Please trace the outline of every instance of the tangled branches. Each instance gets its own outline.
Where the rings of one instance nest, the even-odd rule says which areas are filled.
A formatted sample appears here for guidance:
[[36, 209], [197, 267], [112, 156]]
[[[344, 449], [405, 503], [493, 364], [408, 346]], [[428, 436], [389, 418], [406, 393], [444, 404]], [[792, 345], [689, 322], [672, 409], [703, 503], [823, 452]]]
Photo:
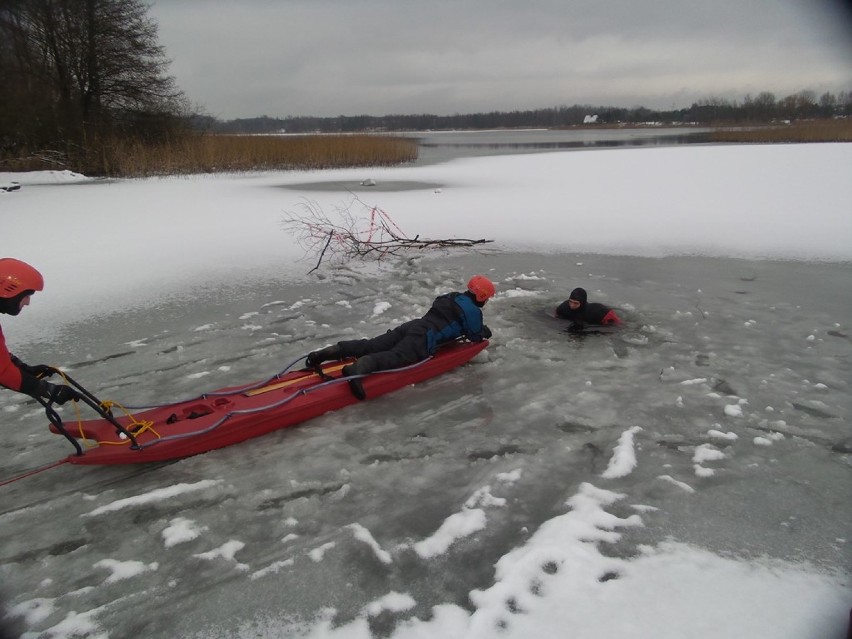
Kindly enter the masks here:
[[477, 245], [490, 243], [494, 240], [457, 238], [437, 239], [421, 238], [419, 234], [413, 237], [407, 236], [385, 211], [375, 206], [370, 207], [355, 196], [347, 207], [336, 210], [337, 221], [325, 213], [316, 202], [306, 201], [300, 205], [300, 211], [287, 213], [282, 221], [283, 229], [295, 237], [308, 256], [318, 254], [317, 264], [310, 272], [317, 270], [325, 259], [342, 262], [357, 258], [381, 260], [390, 256], [397, 256], [407, 251], [458, 248], [469, 248]]

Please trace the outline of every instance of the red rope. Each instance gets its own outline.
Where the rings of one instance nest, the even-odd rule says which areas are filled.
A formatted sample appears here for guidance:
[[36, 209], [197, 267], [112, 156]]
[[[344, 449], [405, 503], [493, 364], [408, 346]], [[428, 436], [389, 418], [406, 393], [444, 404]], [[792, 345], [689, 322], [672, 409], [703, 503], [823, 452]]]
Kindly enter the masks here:
[[0, 483], [0, 487], [7, 485], [25, 478], [42, 472], [69, 462], [68, 458], [64, 458], [64, 459], [42, 467], [32, 470], [11, 478], [4, 480]]
[[403, 239], [406, 237], [405, 233], [401, 229], [386, 212], [381, 209], [377, 209], [382, 218], [386, 220], [389, 224], [393, 226]]

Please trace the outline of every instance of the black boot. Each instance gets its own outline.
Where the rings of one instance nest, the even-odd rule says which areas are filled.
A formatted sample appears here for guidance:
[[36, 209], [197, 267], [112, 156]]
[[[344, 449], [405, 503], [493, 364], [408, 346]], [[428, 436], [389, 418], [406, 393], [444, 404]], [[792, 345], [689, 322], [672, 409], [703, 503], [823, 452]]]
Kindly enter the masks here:
[[325, 361], [342, 358], [342, 350], [338, 343], [320, 350], [309, 353], [305, 360], [307, 368], [315, 368]]
[[[343, 376], [348, 377], [364, 375], [374, 372], [376, 368], [374, 360], [369, 356], [365, 356], [358, 359], [352, 364], [344, 366], [341, 371]], [[358, 378], [347, 380], [352, 393], [357, 399], [362, 401], [366, 399], [366, 393], [362, 383], [363, 378]]]

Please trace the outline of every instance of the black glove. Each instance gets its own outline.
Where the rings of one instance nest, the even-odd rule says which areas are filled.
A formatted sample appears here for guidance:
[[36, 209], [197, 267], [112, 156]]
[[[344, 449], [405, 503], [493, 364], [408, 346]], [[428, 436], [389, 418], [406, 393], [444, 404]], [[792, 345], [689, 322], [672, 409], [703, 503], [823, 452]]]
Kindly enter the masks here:
[[572, 322], [566, 331], [573, 333], [582, 333], [585, 327], [583, 323], [579, 322]]
[[82, 399], [82, 395], [76, 390], [70, 386], [53, 384], [41, 380], [39, 390], [39, 395], [45, 399], [58, 405], [61, 405], [72, 399], [76, 401]]
[[490, 328], [486, 325], [483, 324], [482, 330], [481, 333], [484, 339], [490, 339], [492, 336], [492, 332]]
[[23, 362], [15, 356], [11, 357], [13, 363], [23, 372], [40, 379], [49, 377], [55, 373], [56, 369], [48, 365], [39, 365], [31, 366]]
[[19, 368], [25, 372], [30, 374], [40, 379], [47, 378], [53, 375], [56, 371], [52, 366], [46, 365], [37, 365], [33, 366], [22, 364]]

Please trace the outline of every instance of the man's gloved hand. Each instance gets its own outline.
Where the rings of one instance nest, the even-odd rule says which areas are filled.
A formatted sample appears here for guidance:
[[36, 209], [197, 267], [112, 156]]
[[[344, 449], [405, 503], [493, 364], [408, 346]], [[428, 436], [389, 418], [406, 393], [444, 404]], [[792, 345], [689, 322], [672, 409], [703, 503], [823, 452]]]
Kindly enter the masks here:
[[46, 365], [39, 365], [31, 366], [22, 363], [19, 368], [25, 372], [37, 378], [42, 379], [52, 376], [56, 371], [52, 366]]
[[39, 394], [45, 399], [60, 406], [70, 400], [78, 401], [82, 398], [81, 394], [76, 390], [70, 386], [53, 384], [46, 382], [41, 382]]
[[488, 326], [483, 324], [482, 331], [482, 335], [484, 339], [489, 339], [493, 336], [491, 335], [493, 334], [491, 330]]
[[41, 379], [49, 377], [55, 373], [56, 369], [48, 365], [39, 365], [31, 366], [23, 362], [15, 356], [11, 357], [13, 363], [22, 371], [37, 378]]

